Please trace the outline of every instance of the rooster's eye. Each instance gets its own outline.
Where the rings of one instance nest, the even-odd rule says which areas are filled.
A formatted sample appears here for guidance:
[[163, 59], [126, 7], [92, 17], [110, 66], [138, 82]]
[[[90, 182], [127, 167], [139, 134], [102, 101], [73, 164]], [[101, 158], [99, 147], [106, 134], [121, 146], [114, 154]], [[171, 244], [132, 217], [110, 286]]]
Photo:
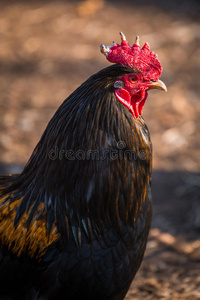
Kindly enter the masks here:
[[130, 77], [130, 82], [132, 82], [136, 81], [136, 77]]

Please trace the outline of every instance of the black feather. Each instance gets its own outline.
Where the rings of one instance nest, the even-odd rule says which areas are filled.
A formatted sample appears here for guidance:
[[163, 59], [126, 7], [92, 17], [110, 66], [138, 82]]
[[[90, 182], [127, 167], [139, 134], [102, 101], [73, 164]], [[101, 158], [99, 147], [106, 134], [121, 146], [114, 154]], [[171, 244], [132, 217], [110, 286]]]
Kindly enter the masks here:
[[[0, 256], [3, 252], [3, 262], [0, 266], [0, 299], [30, 299], [31, 292], [35, 299], [84, 299], [93, 299], [100, 300], [104, 299], [123, 300], [130, 284], [142, 261], [150, 225], [151, 215], [151, 200], [149, 188], [151, 179], [151, 145], [144, 140], [150, 140], [149, 133], [142, 117], [135, 119], [126, 107], [116, 99], [113, 89], [113, 85], [116, 80], [125, 74], [135, 72], [131, 68], [118, 65], [113, 65], [92, 76], [67, 98], [57, 111], [49, 123], [27, 164], [20, 175], [0, 179], [1, 195], [11, 202], [20, 200], [15, 217], [15, 227], [26, 212], [28, 216], [26, 223], [27, 227], [33, 222], [40, 220], [46, 220], [46, 231], [48, 238], [47, 244], [42, 244], [42, 254], [37, 261], [31, 258], [27, 252], [31, 232], [27, 232], [27, 239], [22, 252], [18, 258], [13, 245], [0, 244]], [[139, 155], [141, 150], [145, 152], [147, 158], [142, 160]], [[127, 157], [126, 151], [135, 152], [135, 157]], [[119, 142], [125, 143], [123, 149], [118, 149]], [[51, 236], [57, 237], [54, 242], [49, 245]], [[97, 151], [97, 156], [91, 157], [91, 151]], [[4, 217], [2, 213], [0, 221], [3, 225]], [[111, 157], [113, 153], [117, 153], [116, 158]], [[55, 236], [52, 227], [57, 230]], [[71, 150], [71, 157], [67, 156]]]
[[[141, 191], [150, 179], [145, 176], [150, 172], [149, 163], [138, 158], [130, 160], [122, 155], [124, 150], [129, 150], [138, 152], [145, 146], [140, 143], [140, 137], [136, 127], [144, 127], [142, 119], [134, 120], [132, 115], [125, 106], [116, 99], [113, 90], [114, 81], [124, 74], [134, 72], [131, 68], [118, 65], [113, 65], [92, 76], [67, 98], [57, 111], [49, 123], [33, 153], [23, 171], [9, 187], [5, 188], [4, 193], [15, 193], [19, 192], [24, 195], [16, 213], [15, 224], [16, 226], [25, 211], [29, 214], [27, 221], [28, 225], [37, 211], [38, 204], [44, 202], [47, 224], [47, 230], [49, 234], [55, 220], [58, 231], [65, 237], [69, 236], [69, 229], [73, 231], [74, 239], [80, 245], [80, 227], [84, 230], [87, 236], [91, 238], [92, 232], [100, 238], [103, 234], [106, 223], [113, 223], [120, 232], [122, 222], [134, 222], [134, 217], [138, 201], [142, 201], [143, 195]], [[93, 151], [97, 150], [98, 158], [88, 157], [88, 150]], [[118, 142], [125, 142], [125, 148], [119, 153]], [[111, 158], [112, 151], [117, 151], [119, 157], [115, 160]], [[50, 152], [57, 150], [55, 157], [51, 159]], [[67, 150], [72, 152], [72, 160], [67, 157]], [[90, 222], [92, 230], [88, 230], [86, 219]], [[128, 196], [132, 193], [132, 199]], [[81, 219], [84, 221], [81, 226]], [[151, 150], [147, 146], [147, 151]], [[124, 175], [124, 166], [126, 171]]]

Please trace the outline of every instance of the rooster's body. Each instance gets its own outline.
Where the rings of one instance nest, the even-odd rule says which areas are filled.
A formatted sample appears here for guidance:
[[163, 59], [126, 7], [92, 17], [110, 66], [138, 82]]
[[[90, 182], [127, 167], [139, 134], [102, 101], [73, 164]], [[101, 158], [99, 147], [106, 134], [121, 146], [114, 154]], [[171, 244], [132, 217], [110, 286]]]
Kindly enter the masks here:
[[117, 64], [102, 70], [90, 78], [65, 100], [52, 118], [22, 173], [18, 175], [0, 177], [1, 204], [0, 209], [0, 299], [58, 300], [65, 299], [123, 299], [142, 261], [151, 221], [151, 144], [148, 129], [141, 115], [135, 119], [127, 107], [119, 101], [113, 87], [119, 86], [120, 79], [137, 73], [133, 68]]

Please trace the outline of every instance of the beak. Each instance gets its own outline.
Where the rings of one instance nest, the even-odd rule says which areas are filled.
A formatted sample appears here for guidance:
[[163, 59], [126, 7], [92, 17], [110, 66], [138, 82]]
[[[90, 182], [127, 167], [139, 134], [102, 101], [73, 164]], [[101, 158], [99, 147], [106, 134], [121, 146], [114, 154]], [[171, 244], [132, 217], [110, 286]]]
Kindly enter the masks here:
[[148, 89], [154, 89], [165, 90], [163, 91], [167, 92], [167, 88], [165, 84], [160, 80], [154, 82], [153, 81], [149, 83], [151, 84], [148, 85]]

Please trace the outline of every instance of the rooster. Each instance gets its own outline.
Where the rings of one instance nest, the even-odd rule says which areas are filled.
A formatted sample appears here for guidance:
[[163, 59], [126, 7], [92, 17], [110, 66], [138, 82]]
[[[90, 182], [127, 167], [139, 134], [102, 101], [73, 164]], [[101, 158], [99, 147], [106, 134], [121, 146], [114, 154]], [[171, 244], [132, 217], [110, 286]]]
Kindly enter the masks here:
[[58, 109], [48, 125], [21, 174], [0, 177], [0, 299], [56, 300], [73, 299], [119, 300], [124, 298], [143, 258], [151, 222], [152, 209], [151, 198], [151, 168], [152, 152], [149, 132], [141, 113], [150, 89], [166, 90], [166, 86], [159, 79], [162, 69], [156, 54], [152, 53], [147, 43], [140, 49], [138, 36], [131, 48], [121, 32], [121, 44], [114, 43], [112, 47], [101, 46], [101, 52], [106, 55], [107, 60], [115, 63], [93, 75], [72, 93]]

